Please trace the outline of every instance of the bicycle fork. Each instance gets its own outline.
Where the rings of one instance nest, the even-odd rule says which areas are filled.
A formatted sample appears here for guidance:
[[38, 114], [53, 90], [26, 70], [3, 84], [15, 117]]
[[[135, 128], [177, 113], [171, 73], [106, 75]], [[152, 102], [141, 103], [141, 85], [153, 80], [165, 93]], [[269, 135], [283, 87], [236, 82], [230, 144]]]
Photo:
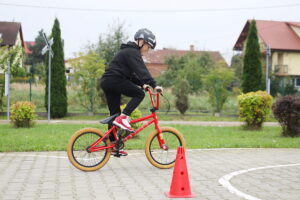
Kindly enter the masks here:
[[168, 150], [169, 149], [167, 145], [165, 143], [163, 136], [162, 131], [159, 125], [158, 120], [156, 115], [154, 115], [154, 120], [155, 128], [158, 132], [157, 137], [160, 147], [161, 148], [164, 150]]

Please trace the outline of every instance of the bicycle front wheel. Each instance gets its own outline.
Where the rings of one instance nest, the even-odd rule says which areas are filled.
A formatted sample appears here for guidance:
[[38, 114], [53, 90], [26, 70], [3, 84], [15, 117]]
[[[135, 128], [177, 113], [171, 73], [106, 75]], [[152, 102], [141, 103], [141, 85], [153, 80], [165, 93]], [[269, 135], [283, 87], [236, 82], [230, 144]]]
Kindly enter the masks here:
[[150, 134], [146, 142], [145, 149], [145, 153], [148, 160], [152, 165], [158, 168], [165, 169], [171, 168], [174, 167], [176, 158], [177, 150], [179, 146], [181, 146], [185, 147], [185, 141], [183, 136], [180, 132], [173, 128], [169, 127], [162, 127], [161, 129], [162, 131], [161, 136], [163, 137], [165, 144], [168, 148], [166, 150], [161, 148], [159, 144], [158, 138], [158, 134], [159, 134], [157, 130]]
[[[85, 128], [76, 132], [70, 139], [68, 144], [67, 151], [68, 157], [73, 166], [81, 170], [86, 171], [94, 171], [99, 169], [105, 165], [108, 161], [110, 157], [111, 153], [111, 148], [95, 152], [88, 152], [89, 146], [99, 139], [103, 137], [104, 134], [99, 130], [94, 128]], [[105, 139], [96, 146], [109, 146], [110, 144], [109, 139]]]

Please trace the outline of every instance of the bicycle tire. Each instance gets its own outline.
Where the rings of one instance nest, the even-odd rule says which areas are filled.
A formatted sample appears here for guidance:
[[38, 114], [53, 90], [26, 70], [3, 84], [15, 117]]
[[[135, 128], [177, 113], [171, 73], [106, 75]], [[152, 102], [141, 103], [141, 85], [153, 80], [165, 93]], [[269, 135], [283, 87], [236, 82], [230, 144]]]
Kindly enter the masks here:
[[[161, 128], [162, 132], [162, 135], [165, 141], [165, 143], [169, 148], [168, 150], [164, 150], [159, 147], [157, 136], [158, 135], [158, 131], [156, 130], [151, 133], [148, 137], [145, 146], [145, 153], [148, 160], [152, 165], [158, 168], [164, 169], [168, 169], [174, 167], [176, 158], [177, 148], [180, 146], [186, 147], [186, 143], [184, 138], [182, 134], [177, 130], [173, 128], [169, 127], [163, 127]], [[165, 161], [162, 159], [158, 159], [163, 156], [164, 156], [164, 154], [171, 157], [165, 159]], [[156, 155], [156, 154], [160, 154], [161, 155]]]
[[[103, 167], [108, 161], [110, 157], [111, 153], [111, 148], [95, 152], [88, 153], [86, 149], [89, 145], [96, 141], [99, 138], [103, 137], [104, 134], [98, 129], [94, 128], [84, 128], [74, 133], [70, 139], [68, 143], [67, 150], [67, 152], [69, 160], [73, 166], [83, 171], [94, 171], [99, 169]], [[100, 144], [103, 146], [103, 145], [108, 146], [110, 145], [110, 141], [107, 137], [107, 139], [102, 141]], [[86, 134], [91, 134], [90, 139], [86, 139], [86, 141], [83, 140], [84, 144], [80, 145], [81, 140], [86, 138], [83, 137], [88, 135]], [[76, 151], [80, 151], [84, 156], [85, 157], [80, 158], [77, 153]], [[90, 164], [86, 162], [89, 158], [90, 160]], [[78, 150], [76, 145], [79, 145], [78, 149]], [[93, 164], [91, 161], [92, 159], [94, 162]], [[80, 161], [81, 158], [83, 161]], [[92, 158], [90, 157], [93, 156]], [[86, 163], [88, 164], [83, 164]], [[79, 144], [78, 143], [79, 140]]]

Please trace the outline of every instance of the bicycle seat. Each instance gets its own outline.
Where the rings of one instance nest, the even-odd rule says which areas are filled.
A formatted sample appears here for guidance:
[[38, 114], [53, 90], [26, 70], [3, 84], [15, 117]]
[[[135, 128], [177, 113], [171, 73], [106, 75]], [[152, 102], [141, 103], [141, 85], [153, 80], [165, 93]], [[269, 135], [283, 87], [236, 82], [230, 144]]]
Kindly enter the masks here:
[[116, 117], [120, 115], [118, 112], [117, 114], [115, 114], [102, 120], [100, 120], [100, 123], [105, 124], [111, 124]]

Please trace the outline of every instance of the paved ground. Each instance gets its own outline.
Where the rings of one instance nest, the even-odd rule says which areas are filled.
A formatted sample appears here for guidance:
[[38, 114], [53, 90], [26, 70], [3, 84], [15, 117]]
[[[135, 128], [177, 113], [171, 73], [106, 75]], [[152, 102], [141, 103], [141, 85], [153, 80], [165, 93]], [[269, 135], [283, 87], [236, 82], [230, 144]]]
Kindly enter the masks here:
[[[147, 199], [162, 200], [167, 199], [163, 193], [169, 191], [172, 178], [173, 169], [166, 170], [158, 169], [148, 163], [143, 151], [129, 151], [129, 156], [121, 158], [112, 157], [102, 169], [89, 173], [78, 170], [69, 163], [65, 152], [44, 152], [0, 153], [0, 199], [31, 199], [79, 199], [124, 200], [130, 199], [134, 200]], [[202, 150], [187, 150], [186, 154], [189, 176], [192, 192], [198, 195], [195, 199], [226, 200], [246, 199], [255, 200], [259, 199], [270, 200], [300, 200], [300, 149], [204, 149]]]

